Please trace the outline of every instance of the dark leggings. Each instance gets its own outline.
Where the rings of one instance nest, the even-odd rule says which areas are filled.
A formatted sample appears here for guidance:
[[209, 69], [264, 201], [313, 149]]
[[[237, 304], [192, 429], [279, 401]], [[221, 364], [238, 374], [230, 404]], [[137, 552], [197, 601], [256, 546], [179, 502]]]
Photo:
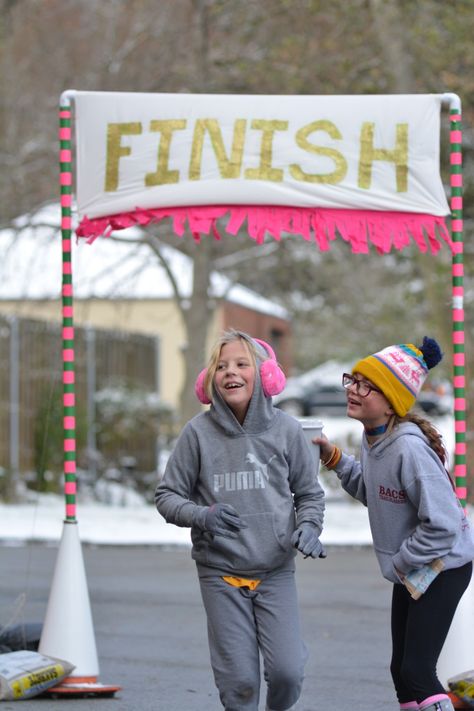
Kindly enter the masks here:
[[436, 666], [458, 604], [470, 581], [472, 570], [472, 562], [461, 567], [448, 570], [439, 574], [419, 600], [413, 600], [403, 584], [395, 584], [393, 589], [391, 621], [392, 637], [392, 659], [390, 668], [399, 703], [414, 701], [420, 702], [433, 695], [446, 692], [436, 675]]

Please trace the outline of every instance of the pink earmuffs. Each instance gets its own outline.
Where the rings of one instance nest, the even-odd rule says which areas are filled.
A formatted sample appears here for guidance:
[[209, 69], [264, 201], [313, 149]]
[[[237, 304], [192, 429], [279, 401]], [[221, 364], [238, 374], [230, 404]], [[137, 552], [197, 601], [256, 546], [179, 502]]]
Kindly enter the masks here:
[[[255, 338], [253, 340], [264, 348], [268, 353], [270, 358], [262, 362], [260, 366], [260, 377], [263, 391], [265, 396], [273, 396], [279, 394], [284, 389], [286, 382], [286, 377], [277, 362], [275, 354], [272, 348], [269, 344], [262, 340]], [[210, 404], [211, 402], [204, 388], [204, 383], [207, 371], [205, 367], [199, 374], [195, 383], [195, 393], [199, 401], [204, 404]]]

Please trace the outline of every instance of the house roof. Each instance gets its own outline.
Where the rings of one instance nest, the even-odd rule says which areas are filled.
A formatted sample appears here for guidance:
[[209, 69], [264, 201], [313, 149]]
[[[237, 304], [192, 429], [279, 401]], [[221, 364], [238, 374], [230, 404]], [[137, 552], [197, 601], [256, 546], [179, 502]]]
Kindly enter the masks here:
[[[167, 299], [173, 296], [170, 280], [164, 269], [149, 247], [138, 240], [142, 233], [138, 227], [120, 231], [120, 242], [109, 238], [99, 238], [91, 245], [82, 240], [74, 242], [72, 250], [74, 295], [78, 299]], [[57, 299], [61, 293], [61, 267], [62, 261], [60, 223], [60, 210], [58, 205], [47, 205], [34, 214], [18, 218], [15, 229], [0, 230], [0, 300], [34, 300]], [[286, 309], [239, 284], [233, 283], [221, 273], [213, 272], [211, 276], [211, 293], [216, 298], [222, 298], [261, 313], [268, 313], [288, 321], [290, 315]], [[162, 244], [161, 248], [182, 294], [185, 298], [191, 295], [193, 272], [193, 260], [176, 249]]]

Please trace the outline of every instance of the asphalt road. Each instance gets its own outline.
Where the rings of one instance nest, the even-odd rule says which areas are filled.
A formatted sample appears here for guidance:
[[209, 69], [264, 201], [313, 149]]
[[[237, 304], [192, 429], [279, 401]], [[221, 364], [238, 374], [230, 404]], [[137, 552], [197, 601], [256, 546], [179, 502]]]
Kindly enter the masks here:
[[[104, 711], [217, 711], [221, 708], [213, 682], [208, 657], [205, 621], [194, 565], [186, 548], [167, 549], [152, 547], [95, 547], [82, 545], [100, 667], [99, 682], [122, 686], [113, 698], [55, 699], [39, 697], [23, 702], [25, 711], [82, 711], [93, 709]], [[389, 624], [390, 585], [380, 577], [372, 549], [332, 547], [326, 560], [298, 559], [297, 576], [305, 637], [310, 653], [300, 711], [396, 711], [398, 707], [392, 687], [388, 668], [390, 651]], [[57, 552], [56, 548], [34, 544], [24, 547], [0, 547], [1, 574], [0, 583], [0, 624], [43, 623]], [[18, 702], [2, 702], [0, 711], [18, 711]], [[260, 708], [265, 707], [263, 690]]]

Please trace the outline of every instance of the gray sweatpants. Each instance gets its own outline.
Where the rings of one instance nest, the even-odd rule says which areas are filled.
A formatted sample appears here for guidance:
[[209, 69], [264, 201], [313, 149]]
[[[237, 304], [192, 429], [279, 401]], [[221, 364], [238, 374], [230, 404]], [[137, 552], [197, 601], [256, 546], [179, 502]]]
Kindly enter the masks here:
[[200, 577], [201, 594], [206, 612], [211, 663], [215, 681], [225, 711], [258, 711], [260, 684], [260, 666], [259, 651], [263, 657], [264, 678], [267, 684], [267, 708], [273, 711], [288, 711], [296, 703], [301, 693], [305, 665], [308, 655], [301, 637], [297, 595], [294, 571], [280, 571], [262, 581], [255, 591], [231, 586], [219, 577]]

